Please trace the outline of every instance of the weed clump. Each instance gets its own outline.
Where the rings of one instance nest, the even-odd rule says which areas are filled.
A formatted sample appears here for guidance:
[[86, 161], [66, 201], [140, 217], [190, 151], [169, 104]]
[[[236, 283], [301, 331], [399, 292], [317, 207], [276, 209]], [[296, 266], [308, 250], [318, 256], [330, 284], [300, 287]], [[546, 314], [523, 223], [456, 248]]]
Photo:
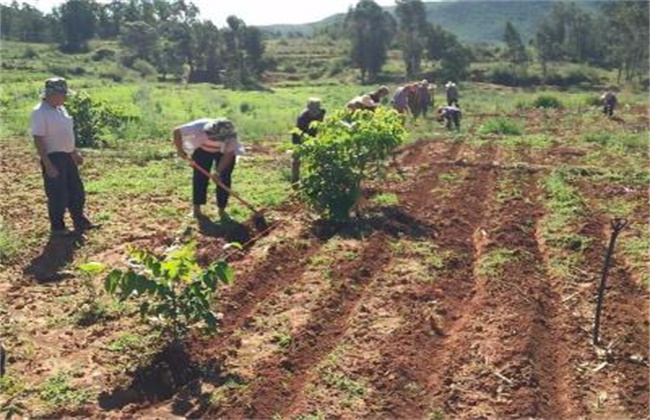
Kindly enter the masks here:
[[533, 105], [534, 107], [548, 109], [548, 108], [557, 109], [563, 108], [561, 101], [554, 96], [550, 95], [540, 95], [534, 100]]
[[489, 134], [512, 135], [521, 135], [523, 130], [520, 125], [512, 121], [505, 118], [496, 118], [487, 121], [479, 127], [478, 134]]

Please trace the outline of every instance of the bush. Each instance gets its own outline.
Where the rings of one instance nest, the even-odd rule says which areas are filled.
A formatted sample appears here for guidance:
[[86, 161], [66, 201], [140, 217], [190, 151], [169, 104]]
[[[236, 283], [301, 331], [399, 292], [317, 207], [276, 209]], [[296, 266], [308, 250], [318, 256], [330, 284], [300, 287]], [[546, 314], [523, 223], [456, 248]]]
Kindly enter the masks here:
[[36, 51], [31, 47], [27, 47], [23, 55], [23, 58], [28, 59], [35, 59], [39, 57], [39, 55], [37, 51]]
[[109, 79], [115, 82], [120, 82], [124, 81], [127, 75], [127, 70], [122, 67], [118, 65], [113, 65], [104, 70], [100, 72], [100, 77], [103, 78]]
[[195, 258], [196, 244], [192, 243], [181, 248], [173, 250], [161, 258], [145, 251], [129, 250], [135, 266], [126, 271], [114, 270], [106, 277], [104, 285], [107, 292], [123, 301], [131, 297], [141, 297], [139, 311], [142, 317], [158, 318], [163, 328], [163, 333], [167, 334], [175, 341], [182, 339], [192, 326], [200, 322], [204, 324], [204, 332], [213, 333], [217, 328], [217, 315], [211, 310], [218, 284], [231, 284], [233, 280], [233, 271], [224, 260], [217, 262], [204, 269], [200, 267]]
[[300, 185], [302, 194], [314, 209], [330, 220], [341, 221], [348, 219], [350, 211], [360, 196], [360, 185], [363, 180], [368, 178], [373, 171], [381, 170], [382, 164], [394, 149], [404, 141], [406, 134], [402, 117], [394, 111], [380, 106], [374, 113], [369, 111], [356, 111], [352, 113], [345, 111], [339, 111], [321, 123], [317, 123], [319, 132], [318, 137], [308, 139], [296, 152], [304, 167], [305, 173]]
[[522, 134], [522, 130], [520, 126], [516, 123], [507, 119], [503, 118], [497, 118], [486, 121], [483, 125], [481, 125], [478, 130], [479, 134], [495, 134], [514, 135], [518, 135]]
[[141, 59], [136, 59], [131, 66], [133, 70], [139, 73], [141, 77], [146, 78], [153, 77], [157, 75], [157, 71], [155, 67], [151, 64], [145, 60]]
[[114, 50], [102, 48], [94, 52], [91, 58], [94, 61], [111, 60], [115, 59], [116, 55], [116, 53]]
[[242, 102], [239, 106], [240, 113], [245, 114], [251, 111], [253, 108], [250, 104], [246, 102]]
[[126, 122], [128, 118], [122, 109], [94, 99], [84, 92], [81, 92], [76, 95], [70, 97], [66, 104], [66, 108], [74, 120], [74, 128], [76, 143], [77, 147], [97, 147], [108, 130], [119, 128], [122, 123]]
[[537, 108], [563, 108], [561, 101], [554, 96], [550, 95], [540, 95], [534, 100], [532, 105]]

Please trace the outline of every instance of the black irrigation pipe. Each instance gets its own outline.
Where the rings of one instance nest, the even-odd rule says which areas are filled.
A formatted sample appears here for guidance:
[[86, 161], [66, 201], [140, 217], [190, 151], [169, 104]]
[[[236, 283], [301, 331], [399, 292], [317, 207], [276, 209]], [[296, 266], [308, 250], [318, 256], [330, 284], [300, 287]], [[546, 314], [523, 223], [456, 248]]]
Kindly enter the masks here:
[[604, 296], [606, 282], [610, 267], [616, 240], [621, 231], [628, 225], [628, 221], [625, 219], [614, 218], [611, 222], [612, 233], [610, 239], [609, 246], [606, 253], [604, 263], [598, 294], [597, 305], [595, 317], [593, 339], [593, 345], [597, 345], [599, 342], [599, 336], [600, 318]]

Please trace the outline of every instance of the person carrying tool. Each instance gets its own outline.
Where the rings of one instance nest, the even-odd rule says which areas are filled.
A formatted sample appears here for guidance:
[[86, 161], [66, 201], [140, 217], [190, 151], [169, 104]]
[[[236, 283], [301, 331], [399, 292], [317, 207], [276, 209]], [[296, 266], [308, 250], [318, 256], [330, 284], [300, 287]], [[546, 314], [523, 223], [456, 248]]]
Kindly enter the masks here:
[[[313, 97], [309, 99], [305, 108], [297, 118], [296, 127], [301, 133], [294, 132], [292, 136], [292, 143], [295, 145], [300, 145], [304, 140], [305, 136], [311, 137], [315, 137], [317, 133], [316, 128], [311, 125], [312, 122], [317, 121], [323, 121], [326, 111], [325, 109], [321, 108], [321, 99]], [[299, 159], [294, 155], [292, 161], [292, 175], [291, 182], [294, 184], [299, 181], [300, 163]]]
[[89, 220], [84, 213], [85, 199], [85, 189], [79, 174], [78, 166], [83, 165], [83, 158], [75, 145], [75, 135], [73, 127], [73, 118], [68, 114], [64, 105], [68, 95], [73, 92], [68, 89], [66, 79], [55, 77], [46, 80], [41, 102], [31, 112], [31, 131], [40, 159], [52, 236], [57, 237], [71, 236], [71, 232], [66, 229], [64, 219], [65, 211], [69, 210], [73, 223], [75, 232], [80, 233], [84, 231], [98, 227]]
[[603, 113], [609, 117], [609, 118], [613, 117], [614, 110], [618, 102], [615, 92], [611, 90], [606, 91], [601, 97], [603, 104]]
[[445, 86], [446, 88], [446, 94], [448, 107], [453, 105], [457, 107], [459, 107], [458, 98], [459, 100], [459, 94], [458, 89], [455, 83], [451, 81], [448, 81]]
[[[230, 194], [229, 190], [232, 183], [232, 175], [236, 162], [236, 156], [243, 154], [243, 148], [238, 139], [234, 124], [226, 118], [209, 119], [203, 118], [176, 127], [173, 131], [173, 142], [180, 157], [186, 160], [191, 160], [197, 165], [209, 173], [214, 161], [219, 180], [226, 188], [217, 186], [216, 198], [220, 219], [228, 218], [226, 208]], [[201, 206], [206, 204], [209, 179], [206, 174], [195, 168], [193, 172], [193, 216], [198, 218], [203, 216]]]
[[461, 111], [458, 107], [454, 106], [442, 106], [438, 108], [437, 117], [438, 122], [443, 123], [441, 122], [446, 121], [446, 128], [451, 131], [454, 126], [456, 130], [460, 130]]

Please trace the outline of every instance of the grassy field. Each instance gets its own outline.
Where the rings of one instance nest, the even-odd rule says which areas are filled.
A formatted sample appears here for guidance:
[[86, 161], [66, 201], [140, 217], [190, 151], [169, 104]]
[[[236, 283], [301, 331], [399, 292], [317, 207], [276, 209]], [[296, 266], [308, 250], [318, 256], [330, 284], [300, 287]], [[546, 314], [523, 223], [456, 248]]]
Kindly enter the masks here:
[[[290, 197], [290, 131], [308, 96], [320, 96], [326, 109], [339, 109], [353, 96], [372, 88], [353, 83], [352, 71], [337, 72], [331, 45], [284, 45], [277, 41], [270, 48], [286, 56], [269, 91], [233, 92], [217, 86], [161, 83], [126, 73], [120, 83], [100, 73], [114, 70], [109, 62], [94, 62], [91, 53], [70, 59], [41, 45], [3, 44], [3, 82], [0, 94], [0, 165], [4, 172], [0, 184], [0, 339], [8, 353], [7, 375], [0, 379], [0, 413], [39, 417], [200, 416], [320, 419], [334, 417], [453, 418], [458, 417], [637, 418], [648, 411], [648, 246], [648, 103], [646, 95], [626, 90], [620, 93], [616, 119], [605, 119], [595, 103], [599, 92], [580, 90], [525, 90], [485, 84], [462, 84], [460, 101], [464, 114], [460, 132], [449, 132], [431, 117], [407, 122], [410, 140], [396, 155], [386, 177], [366, 184], [361, 216], [350, 226], [328, 226]], [[138, 321], [133, 304], [114, 302], [101, 291], [101, 278], [91, 279], [100, 305], [93, 322], [87, 323], [88, 281], [76, 267], [91, 260], [123, 268], [128, 245], [160, 252], [176, 242], [197, 241], [202, 264], [217, 259], [227, 241], [251, 239], [244, 224], [251, 212], [231, 200], [233, 222], [221, 222], [210, 207], [208, 222], [198, 223], [189, 216], [191, 170], [174, 155], [170, 137], [173, 126], [205, 116], [232, 118], [248, 150], [235, 169], [233, 187], [257, 206], [268, 208], [267, 217], [277, 227], [232, 260], [236, 284], [223, 290], [216, 305], [223, 318], [218, 335], [210, 338], [191, 336], [184, 364], [165, 359], [156, 327]], [[45, 77], [53, 72], [46, 58], [65, 69], [72, 88], [125, 110], [132, 119], [106, 136], [106, 147], [82, 150], [87, 160], [81, 171], [88, 194], [88, 214], [103, 226], [80, 241], [49, 242], [45, 200], [36, 154], [28, 133], [28, 116]], [[604, 348], [590, 346], [593, 302], [612, 217], [625, 217], [632, 223], [619, 237], [603, 321]], [[534, 107], [540, 96], [553, 96], [562, 108]], [[307, 62], [324, 75], [310, 82]]]

